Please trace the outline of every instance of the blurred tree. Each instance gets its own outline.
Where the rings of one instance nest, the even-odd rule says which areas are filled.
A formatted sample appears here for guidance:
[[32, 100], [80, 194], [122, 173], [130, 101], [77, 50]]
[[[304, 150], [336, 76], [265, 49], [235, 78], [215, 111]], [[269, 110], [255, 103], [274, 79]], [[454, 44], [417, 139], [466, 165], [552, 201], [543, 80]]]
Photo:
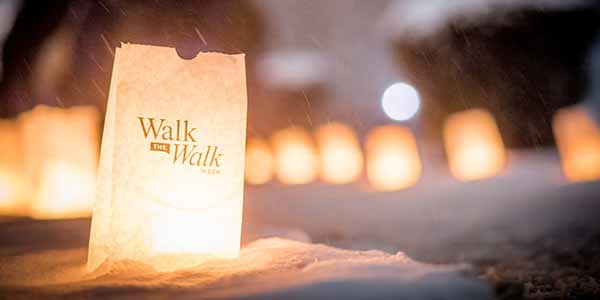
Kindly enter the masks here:
[[587, 6], [571, 9], [551, 11], [524, 9], [499, 16], [495, 15], [469, 22], [459, 17], [440, 31], [419, 40], [397, 40], [396, 47], [400, 65], [408, 69], [407, 74], [422, 94], [426, 131], [438, 141], [442, 122], [449, 113], [470, 108], [479, 107], [489, 109], [497, 119], [506, 144], [513, 147], [544, 146], [553, 144], [551, 125], [552, 116], [558, 108], [580, 101], [586, 90], [586, 57], [600, 25], [600, 13], [594, 9]]

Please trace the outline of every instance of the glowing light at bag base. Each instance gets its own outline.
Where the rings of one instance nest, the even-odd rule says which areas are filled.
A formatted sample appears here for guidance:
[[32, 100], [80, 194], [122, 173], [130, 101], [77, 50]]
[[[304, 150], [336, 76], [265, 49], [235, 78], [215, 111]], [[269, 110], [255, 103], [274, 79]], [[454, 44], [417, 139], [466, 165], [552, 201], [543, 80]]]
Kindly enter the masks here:
[[561, 162], [564, 175], [569, 181], [576, 182], [600, 180], [600, 130], [588, 112], [582, 107], [576, 106], [562, 109], [557, 112], [553, 121], [553, 128], [556, 141], [561, 158]]
[[[239, 252], [239, 239], [230, 239], [230, 237], [239, 235], [240, 224], [236, 222], [223, 222], [220, 216], [198, 218], [197, 212], [187, 212], [177, 209], [161, 208], [159, 212], [151, 218], [152, 238], [151, 248], [155, 255], [178, 253], [187, 254], [202, 253], [206, 254], [205, 258], [212, 253], [219, 253], [216, 256], [224, 258], [234, 258], [238, 256]], [[197, 235], [202, 236], [202, 240], [190, 238]], [[218, 224], [219, 228], [215, 228], [215, 224]]]
[[462, 181], [476, 180], [491, 177], [497, 175], [504, 167], [506, 163], [506, 155], [504, 146], [496, 123], [492, 115], [487, 111], [480, 109], [474, 109], [456, 113], [448, 117], [444, 125], [443, 136], [450, 170], [455, 177]]
[[400, 126], [390, 125], [374, 128], [368, 135], [366, 140], [367, 174], [369, 182], [376, 190], [387, 191], [393, 191], [408, 187], [416, 183], [421, 176], [422, 168], [415, 139], [413, 135], [409, 129]]
[[320, 176], [324, 182], [336, 184], [342, 184], [351, 182], [355, 180], [361, 175], [363, 164], [363, 158], [357, 136], [351, 128], [341, 123], [330, 123], [322, 126], [316, 131], [316, 138], [319, 149], [320, 157]]

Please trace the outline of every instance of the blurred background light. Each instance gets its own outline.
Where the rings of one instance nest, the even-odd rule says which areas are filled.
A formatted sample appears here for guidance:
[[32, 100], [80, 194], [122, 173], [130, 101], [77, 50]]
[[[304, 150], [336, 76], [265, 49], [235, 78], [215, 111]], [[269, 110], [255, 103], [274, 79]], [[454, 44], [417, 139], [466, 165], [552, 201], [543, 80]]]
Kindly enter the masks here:
[[253, 137], [248, 139], [246, 147], [245, 176], [246, 182], [253, 185], [257, 185], [266, 183], [272, 179], [274, 170], [274, 161], [273, 154], [267, 142], [261, 138]]
[[20, 127], [24, 157], [24, 169], [32, 186], [32, 199], [30, 199], [30, 213], [33, 218], [49, 219], [83, 217], [91, 215], [94, 198], [96, 169], [98, 157], [99, 123], [99, 115], [95, 107], [89, 106], [81, 106], [69, 108], [58, 108], [39, 105], [32, 110], [24, 113], [19, 116]]
[[39, 219], [55, 219], [85, 217], [90, 216], [93, 205], [95, 182], [94, 173], [89, 172], [89, 170], [83, 170], [72, 162], [56, 161], [52, 161], [44, 164], [40, 173], [41, 180], [31, 203], [30, 212], [31, 217]]
[[329, 68], [329, 61], [325, 55], [315, 50], [305, 49], [296, 49], [294, 50], [289, 49], [285, 50], [273, 51], [264, 55], [260, 60], [258, 67], [258, 74], [262, 80], [271, 86], [281, 88], [300, 89], [316, 85], [322, 82], [326, 79]]
[[321, 179], [325, 182], [336, 184], [342, 184], [351, 182], [355, 180], [361, 175], [363, 164], [363, 158], [357, 136], [353, 129], [343, 123], [335, 122], [331, 122], [318, 128], [316, 134], [316, 138], [319, 149], [320, 159], [320, 173]]
[[408, 187], [414, 184], [419, 180], [422, 171], [422, 167], [415, 139], [411, 131], [404, 127], [393, 125], [387, 125], [378, 127], [369, 132], [366, 138], [367, 175], [369, 182], [374, 189], [384, 191], [393, 191]]
[[0, 212], [3, 214], [11, 214], [11, 205], [13, 201], [16, 188], [15, 184], [13, 182], [11, 174], [6, 174], [5, 175], [3, 171], [0, 175]]
[[278, 180], [285, 184], [304, 184], [309, 183], [315, 180], [318, 174], [318, 156], [312, 138], [305, 129], [297, 127], [290, 127], [276, 132], [272, 135], [271, 140], [275, 154], [276, 168], [276, 175]]
[[553, 120], [553, 128], [561, 160], [564, 175], [570, 181], [574, 182], [596, 180], [600, 179], [600, 130], [593, 120], [589, 112], [580, 106], [577, 106], [560, 109], [556, 114]]
[[420, 106], [420, 99], [417, 90], [409, 84], [398, 82], [400, 83], [395, 83], [386, 88], [382, 96], [381, 103], [383, 109], [387, 116], [392, 119], [398, 121], [405, 121], [414, 117], [418, 111]]
[[480, 179], [495, 176], [504, 168], [506, 161], [506, 157], [505, 150], [499, 130], [493, 117], [489, 112], [482, 109], [473, 109], [451, 114], [446, 120], [443, 133], [446, 151], [450, 170], [454, 176], [460, 180], [465, 181]]
[[23, 154], [21, 146], [21, 139], [19, 135], [18, 122], [13, 119], [4, 120], [0, 118], [0, 214], [9, 215], [22, 215], [26, 207], [26, 191], [28, 190], [25, 185], [24, 173], [22, 169], [23, 165]]

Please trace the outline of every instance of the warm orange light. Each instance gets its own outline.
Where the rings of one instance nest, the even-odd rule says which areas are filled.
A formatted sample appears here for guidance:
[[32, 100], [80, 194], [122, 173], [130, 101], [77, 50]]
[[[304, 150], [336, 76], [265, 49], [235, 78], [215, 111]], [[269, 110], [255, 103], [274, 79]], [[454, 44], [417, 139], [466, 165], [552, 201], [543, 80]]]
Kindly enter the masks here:
[[67, 218], [90, 216], [94, 198], [95, 179], [98, 151], [98, 111], [92, 107], [55, 108], [44, 106], [37, 106], [31, 111], [22, 114], [19, 119], [22, 134], [25, 164], [28, 175], [33, 185], [33, 193], [30, 205], [30, 215], [35, 218]]
[[[198, 190], [210, 190], [211, 181], [204, 184], [198, 184], [195, 178], [181, 178], [173, 177], [169, 179], [162, 178], [149, 181], [145, 193], [151, 200], [145, 208], [140, 208], [148, 217], [147, 243], [146, 254], [156, 257], [182, 254], [196, 256], [193, 260], [204, 259], [212, 256], [223, 258], [234, 258], [238, 256], [240, 247], [240, 240], [241, 220], [237, 221], [236, 217], [241, 217], [241, 208], [239, 204], [226, 198], [227, 203], [219, 203], [212, 199], [198, 196]], [[173, 270], [178, 267], [152, 260], [152, 265], [159, 270]], [[224, 185], [214, 184], [214, 191], [221, 190]], [[182, 266], [191, 266], [182, 261]]]
[[0, 120], [0, 215], [20, 215], [24, 214], [26, 194], [24, 193], [28, 190], [25, 186], [22, 161], [22, 150], [17, 123], [13, 120]]
[[14, 175], [9, 172], [3, 171], [0, 174], [0, 214], [4, 215], [13, 213], [14, 205], [17, 199], [17, 183], [15, 182]]
[[286, 184], [302, 184], [309, 183], [317, 178], [318, 159], [313, 141], [307, 131], [301, 128], [296, 127], [292, 127], [275, 132], [271, 138], [274, 149], [276, 165], [276, 175], [279, 181]]
[[422, 169], [415, 138], [409, 129], [400, 126], [392, 125], [386, 125], [374, 129], [367, 135], [366, 142], [367, 174], [369, 182], [376, 190], [389, 191], [397, 190], [408, 187], [416, 183], [420, 177]]
[[267, 142], [259, 138], [249, 138], [246, 145], [245, 178], [247, 183], [255, 185], [263, 184], [271, 180], [273, 176], [274, 160], [272, 152]]
[[559, 110], [556, 114], [553, 121], [553, 128], [556, 141], [561, 158], [561, 162], [564, 174], [567, 179], [574, 182], [600, 180], [600, 129], [586, 110], [582, 107], [577, 106]]
[[336, 184], [340, 184], [352, 182], [358, 178], [362, 172], [363, 160], [362, 154], [358, 140], [353, 130], [349, 127], [341, 123], [333, 122], [324, 125], [319, 128], [316, 133], [317, 144], [319, 148], [320, 158], [320, 175], [323, 181]]
[[481, 109], [472, 109], [465, 111], [456, 113], [448, 117], [444, 125], [444, 129], [443, 133], [446, 151], [450, 169], [453, 175], [460, 180], [464, 181], [475, 180], [495, 176], [504, 168], [506, 161], [506, 157], [505, 150], [499, 130], [493, 117], [489, 112]]
[[91, 212], [92, 208], [94, 193], [95, 185], [94, 174], [80, 168], [71, 162], [49, 161], [43, 165], [40, 175], [42, 179], [30, 207], [30, 214], [33, 218], [44, 219], [75, 218], [89, 216]]

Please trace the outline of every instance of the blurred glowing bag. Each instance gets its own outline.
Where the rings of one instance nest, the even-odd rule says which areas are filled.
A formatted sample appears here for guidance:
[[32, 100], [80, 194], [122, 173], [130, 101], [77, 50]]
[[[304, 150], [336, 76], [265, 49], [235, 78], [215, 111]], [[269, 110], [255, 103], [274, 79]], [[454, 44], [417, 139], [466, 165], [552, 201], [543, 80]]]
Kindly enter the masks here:
[[18, 123], [13, 119], [8, 120], [4, 119], [0, 119], [0, 211], [0, 215], [24, 215], [26, 210], [27, 203], [26, 202], [27, 196], [24, 192], [30, 189], [25, 184], [25, 175], [23, 171], [23, 152], [21, 139], [19, 135]]
[[228, 55], [216, 53], [201, 53], [191, 60], [181, 59], [173, 48], [128, 44], [123, 44], [116, 49], [99, 164], [97, 195], [93, 216], [89, 248], [88, 270], [94, 270], [106, 261], [131, 260], [148, 264], [160, 271], [171, 270], [195, 265], [210, 257], [233, 258], [239, 255], [242, 214], [245, 142], [247, 102], [244, 54]]
[[86, 217], [91, 216], [94, 199], [94, 192], [96, 171], [98, 158], [99, 116], [97, 109], [91, 106], [76, 106], [68, 108], [51, 107], [43, 105], [38, 105], [33, 109], [20, 115], [18, 121], [20, 125], [21, 137], [23, 144], [24, 165], [31, 191], [28, 213], [31, 217], [41, 219], [54, 219]]

